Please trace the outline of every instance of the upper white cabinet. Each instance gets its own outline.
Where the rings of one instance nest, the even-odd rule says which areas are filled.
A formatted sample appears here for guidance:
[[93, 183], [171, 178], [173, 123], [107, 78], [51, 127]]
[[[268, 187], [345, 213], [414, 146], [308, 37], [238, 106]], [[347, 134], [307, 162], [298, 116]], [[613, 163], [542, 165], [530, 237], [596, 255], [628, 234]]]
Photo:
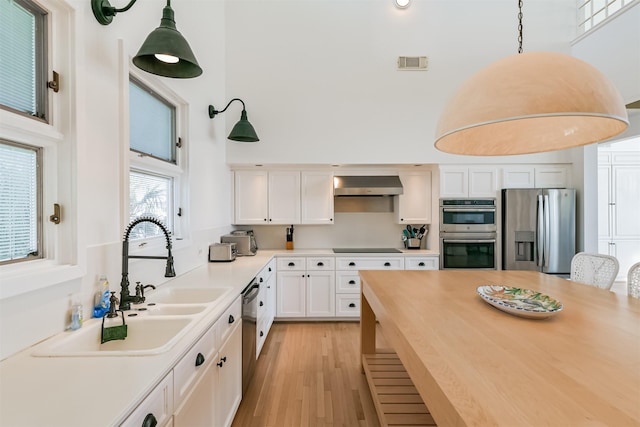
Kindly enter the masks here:
[[502, 167], [502, 188], [565, 188], [570, 186], [569, 177], [569, 170], [570, 166], [566, 165], [511, 165]]
[[395, 211], [397, 222], [401, 224], [415, 224], [420, 223], [427, 224], [431, 223], [431, 210], [432, 206], [431, 187], [431, 171], [424, 172], [412, 172], [400, 173], [399, 176], [403, 186], [403, 194], [395, 198]]
[[242, 170], [235, 172], [234, 188], [235, 218], [234, 224], [299, 224], [301, 214], [300, 173], [296, 171], [270, 171]]
[[440, 197], [459, 197], [463, 198], [472, 197], [496, 197], [498, 189], [498, 169], [495, 167], [473, 167], [451, 166], [442, 166], [440, 170]]
[[301, 224], [333, 224], [334, 218], [333, 171], [302, 171], [301, 175], [302, 181], [302, 202], [301, 206], [302, 218]]

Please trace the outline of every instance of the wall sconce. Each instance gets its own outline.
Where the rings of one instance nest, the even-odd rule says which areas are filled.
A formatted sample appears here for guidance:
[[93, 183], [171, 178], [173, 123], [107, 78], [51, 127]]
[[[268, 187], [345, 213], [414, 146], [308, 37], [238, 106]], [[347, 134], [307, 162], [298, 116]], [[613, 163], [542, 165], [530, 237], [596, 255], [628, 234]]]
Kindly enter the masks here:
[[240, 142], [257, 142], [259, 139], [253, 127], [248, 120], [244, 102], [238, 98], [233, 98], [226, 106], [223, 110], [219, 111], [215, 109], [213, 105], [209, 105], [208, 110], [210, 119], [213, 119], [217, 114], [225, 112], [233, 101], [239, 101], [242, 103], [243, 107], [240, 120], [235, 125], [229, 134], [228, 139]]
[[[150, 33], [133, 59], [133, 63], [139, 68], [150, 73], [166, 77], [177, 78], [192, 78], [201, 75], [202, 71], [187, 41], [176, 28], [174, 14], [170, 4], [170, 0], [167, 0], [167, 4], [164, 8], [160, 26]], [[109, 25], [116, 13], [125, 12], [130, 9], [137, 0], [133, 0], [123, 8], [119, 9], [112, 7], [108, 0], [91, 0], [92, 11], [98, 22], [103, 25]]]

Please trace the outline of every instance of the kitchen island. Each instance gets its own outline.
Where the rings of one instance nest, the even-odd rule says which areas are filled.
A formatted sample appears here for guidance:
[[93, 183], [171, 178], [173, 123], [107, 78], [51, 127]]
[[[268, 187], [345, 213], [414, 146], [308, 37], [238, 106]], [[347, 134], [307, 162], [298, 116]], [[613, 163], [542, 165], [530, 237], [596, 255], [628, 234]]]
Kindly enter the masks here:
[[[364, 368], [370, 355], [376, 353], [376, 319], [386, 340], [396, 353], [436, 424], [446, 426], [614, 425], [619, 426], [640, 425], [640, 300], [541, 273], [520, 271], [453, 271], [361, 271], [362, 289], [361, 348]], [[476, 288], [482, 285], [501, 285], [532, 289], [553, 297], [564, 304], [564, 308], [552, 317], [537, 320], [515, 316], [492, 307], [477, 295]]]

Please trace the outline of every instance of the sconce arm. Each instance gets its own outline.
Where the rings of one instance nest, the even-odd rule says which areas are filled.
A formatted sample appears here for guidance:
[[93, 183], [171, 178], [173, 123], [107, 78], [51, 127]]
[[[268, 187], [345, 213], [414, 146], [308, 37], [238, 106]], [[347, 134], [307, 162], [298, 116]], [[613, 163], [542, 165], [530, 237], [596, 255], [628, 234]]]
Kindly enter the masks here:
[[224, 109], [219, 111], [214, 109], [216, 108], [212, 105], [209, 105], [208, 112], [209, 110], [209, 116], [212, 120], [217, 114], [221, 113], [224, 113], [228, 108], [231, 104], [232, 102], [236, 101], [240, 101], [242, 104], [243, 111], [246, 111], [244, 102], [240, 99], [238, 98], [234, 98], [226, 105]]
[[123, 8], [118, 9], [114, 7], [110, 4], [109, 0], [92, 0], [91, 3], [93, 13], [98, 22], [103, 25], [107, 25], [111, 23], [116, 13], [125, 12], [129, 10], [136, 2], [138, 0], [132, 0]]

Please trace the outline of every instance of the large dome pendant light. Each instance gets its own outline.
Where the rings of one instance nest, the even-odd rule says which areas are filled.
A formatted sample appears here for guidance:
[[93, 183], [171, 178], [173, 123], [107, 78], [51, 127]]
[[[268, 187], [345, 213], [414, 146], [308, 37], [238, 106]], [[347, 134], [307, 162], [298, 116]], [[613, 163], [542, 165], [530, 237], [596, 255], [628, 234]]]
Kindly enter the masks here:
[[626, 109], [622, 97], [612, 83], [598, 70], [585, 62], [565, 54], [546, 52], [522, 53], [522, 0], [519, 0], [519, 47], [518, 54], [505, 58], [487, 66], [469, 79], [458, 89], [441, 114], [437, 127], [435, 147], [439, 150], [453, 154], [472, 155], [515, 155], [558, 150], [585, 145], [608, 139], [624, 131], [629, 123]]
[[[192, 78], [201, 75], [202, 71], [187, 41], [177, 29], [174, 17], [174, 12], [169, 0], [164, 8], [160, 26], [150, 33], [133, 59], [133, 63], [139, 68], [150, 73], [166, 77], [177, 78]], [[117, 13], [124, 12], [130, 9], [137, 0], [133, 0], [122, 9], [117, 9], [111, 6], [108, 0], [91, 0], [92, 10], [98, 22], [104, 25], [110, 24]]]

